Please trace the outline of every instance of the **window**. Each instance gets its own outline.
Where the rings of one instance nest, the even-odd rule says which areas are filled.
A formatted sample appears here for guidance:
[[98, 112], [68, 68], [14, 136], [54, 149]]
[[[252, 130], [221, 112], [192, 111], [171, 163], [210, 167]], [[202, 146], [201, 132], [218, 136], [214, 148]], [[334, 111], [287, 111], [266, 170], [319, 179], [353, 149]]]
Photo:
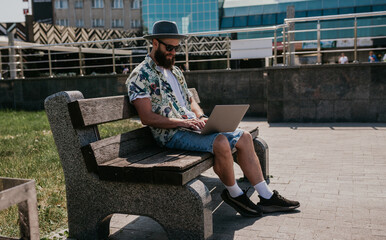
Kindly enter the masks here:
[[371, 12], [371, 6], [363, 6], [361, 7], [356, 7], [356, 13]]
[[92, 19], [92, 26], [95, 27], [104, 27], [104, 20], [102, 19]]
[[92, 8], [104, 8], [104, 1], [102, 0], [92, 0]]
[[140, 20], [136, 19], [132, 20], [131, 21], [131, 28], [137, 28], [141, 27], [141, 23]]
[[276, 14], [266, 14], [262, 16], [262, 24], [265, 25], [275, 25], [276, 23]]
[[82, 19], [76, 19], [76, 27], [83, 27], [84, 25], [84, 20]]
[[295, 18], [306, 17], [307, 17], [307, 12], [305, 11], [295, 11]]
[[323, 15], [337, 15], [338, 13], [338, 9], [324, 9], [323, 11]]
[[123, 20], [121, 19], [113, 19], [111, 23], [111, 27], [116, 28], [122, 28], [123, 26]]
[[140, 9], [140, 0], [132, 0], [131, 4], [132, 2], [131, 8], [134, 9]]
[[287, 16], [285, 12], [281, 12], [283, 13], [277, 13], [277, 24], [283, 24], [284, 22], [284, 20], [286, 17]]
[[251, 16], [248, 16], [248, 26], [257, 26], [261, 25], [262, 21], [261, 23], [261, 15], [255, 15]]
[[57, 19], [56, 21], [56, 25], [67, 26], [69, 26], [69, 22], [68, 19]]
[[373, 7], [373, 11], [386, 11], [386, 5], [376, 5], [374, 6]]
[[123, 8], [123, 0], [112, 0], [111, 5], [112, 8]]
[[67, 9], [68, 7], [68, 0], [55, 0], [55, 8], [58, 9]]
[[322, 10], [310, 10], [312, 11], [308, 11], [308, 17], [317, 16], [321, 16], [322, 14]]
[[339, 14], [348, 14], [356, 12], [354, 11], [354, 7], [348, 7], [346, 8], [340, 8], [339, 10]]
[[233, 17], [224, 17], [223, 19], [222, 17], [221, 28], [231, 28], [233, 25]]
[[76, 0], [75, 3], [75, 8], [78, 9], [82, 9], [83, 7], [83, 0]]
[[245, 27], [247, 24], [247, 16], [242, 16], [238, 17], [234, 17], [234, 27]]

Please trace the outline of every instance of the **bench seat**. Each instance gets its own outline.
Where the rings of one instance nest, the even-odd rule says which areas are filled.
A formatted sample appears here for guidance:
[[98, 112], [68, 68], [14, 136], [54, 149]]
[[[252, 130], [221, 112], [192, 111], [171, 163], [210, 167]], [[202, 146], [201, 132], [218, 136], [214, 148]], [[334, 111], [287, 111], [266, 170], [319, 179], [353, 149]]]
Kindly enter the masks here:
[[[213, 166], [213, 155], [209, 153], [162, 148], [158, 146], [154, 140], [148, 127], [144, 127], [133, 131], [94, 142], [82, 147], [82, 152], [87, 166], [90, 166], [89, 170], [97, 174], [101, 180], [107, 180], [146, 183], [160, 184], [183, 185], [200, 175], [204, 171]], [[249, 131], [254, 139], [258, 134], [258, 128], [244, 128], [244, 130]]]

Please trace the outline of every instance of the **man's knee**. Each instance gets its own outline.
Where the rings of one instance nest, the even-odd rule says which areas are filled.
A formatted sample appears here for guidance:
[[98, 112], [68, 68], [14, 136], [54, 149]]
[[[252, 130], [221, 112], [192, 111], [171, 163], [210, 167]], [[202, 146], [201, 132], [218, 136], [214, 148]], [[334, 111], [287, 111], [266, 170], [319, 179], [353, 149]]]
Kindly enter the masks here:
[[231, 151], [228, 139], [223, 134], [222, 136], [221, 134], [217, 136], [213, 144], [213, 152], [216, 154], [223, 154], [230, 153]]
[[243, 135], [241, 136], [236, 145], [236, 149], [237, 148], [249, 145], [253, 142], [252, 136], [248, 131], [244, 131]]

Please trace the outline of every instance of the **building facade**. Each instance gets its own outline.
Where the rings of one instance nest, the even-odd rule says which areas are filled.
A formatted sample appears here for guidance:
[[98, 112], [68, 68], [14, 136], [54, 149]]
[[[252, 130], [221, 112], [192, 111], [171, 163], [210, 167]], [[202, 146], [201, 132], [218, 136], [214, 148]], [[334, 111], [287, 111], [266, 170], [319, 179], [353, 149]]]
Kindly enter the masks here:
[[[270, 26], [283, 24], [285, 19], [288, 6], [293, 6], [295, 10], [295, 18], [344, 14], [369, 12], [386, 11], [386, 0], [290, 0], [263, 0], [259, 1], [249, 0], [225, 0], [223, 8], [223, 14], [221, 19], [220, 28], [222, 30], [238, 28], [246, 28]], [[353, 26], [353, 20], [341, 20], [339, 21], [332, 21], [324, 23], [324, 27], [330, 27], [327, 25], [338, 27]], [[323, 34], [322, 38], [326, 39], [333, 38], [352, 37], [352, 31], [340, 31], [338, 36], [332, 32]], [[384, 29], [362, 29], [358, 32], [359, 36], [383, 34]], [[240, 34], [239, 38], [263, 37], [272, 36], [272, 33], [268, 33], [260, 32], [262, 33]], [[358, 25], [371, 25], [372, 21], [384, 22], [386, 18], [379, 18], [375, 19], [362, 19], [358, 20]], [[296, 29], [304, 29], [315, 28], [315, 24], [310, 24], [298, 24]], [[313, 37], [309, 32], [302, 34], [298, 34], [298, 40], [304, 40]]]
[[110, 28], [125, 30], [138, 30], [142, 28], [141, 19], [141, 0], [54, 0], [53, 4], [54, 12], [54, 24], [59, 25], [75, 27], [112, 29]]
[[219, 0], [142, 0], [142, 16], [144, 28], [144, 33], [151, 33], [154, 22], [161, 20], [166, 20], [175, 21], [177, 24], [180, 32], [184, 34], [197, 32], [216, 31], [219, 29]]

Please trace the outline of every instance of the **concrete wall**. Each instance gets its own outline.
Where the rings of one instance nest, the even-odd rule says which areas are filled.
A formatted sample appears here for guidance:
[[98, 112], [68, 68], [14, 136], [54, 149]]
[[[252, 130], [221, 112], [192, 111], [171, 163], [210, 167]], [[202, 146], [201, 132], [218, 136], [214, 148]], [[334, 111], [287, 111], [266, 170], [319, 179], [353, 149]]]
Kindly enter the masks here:
[[123, 75], [105, 75], [101, 76], [68, 77], [28, 79], [6, 80], [0, 80], [0, 108], [31, 110], [39, 110], [44, 109], [44, 99], [48, 96], [59, 91], [76, 90], [81, 91], [86, 98], [117, 95], [121, 95], [127, 92], [126, 87], [124, 84], [127, 76]]
[[386, 64], [382, 63], [375, 64], [359, 64], [339, 65], [307, 66], [284, 68], [268, 69], [268, 112], [267, 117], [269, 122], [369, 122], [386, 122]]
[[[202, 108], [208, 115], [216, 104], [250, 104], [250, 108], [246, 115], [260, 117], [267, 117], [269, 122], [386, 122], [386, 63], [364, 64], [281, 67], [276, 67], [261, 69], [221, 70], [184, 72], [189, 87], [196, 88], [200, 96]], [[0, 108], [6, 108], [32, 110], [43, 109], [43, 102], [46, 97], [54, 93], [65, 90], [80, 90], [86, 98], [127, 94], [125, 83], [127, 75], [104, 75], [100, 76], [28, 79], [20, 80], [0, 80]]]
[[250, 108], [246, 114], [250, 116], [266, 117], [267, 107], [266, 80], [264, 76], [264, 69], [243, 69], [241, 70], [230, 70], [194, 71], [185, 73], [185, 76], [188, 86], [194, 88], [198, 91], [201, 102], [200, 106], [202, 107], [205, 113], [209, 114], [216, 104], [250, 104]]

